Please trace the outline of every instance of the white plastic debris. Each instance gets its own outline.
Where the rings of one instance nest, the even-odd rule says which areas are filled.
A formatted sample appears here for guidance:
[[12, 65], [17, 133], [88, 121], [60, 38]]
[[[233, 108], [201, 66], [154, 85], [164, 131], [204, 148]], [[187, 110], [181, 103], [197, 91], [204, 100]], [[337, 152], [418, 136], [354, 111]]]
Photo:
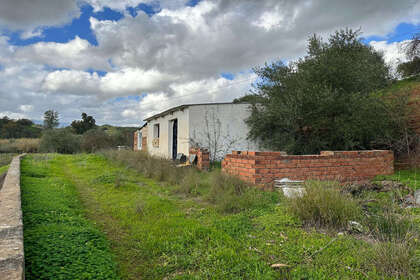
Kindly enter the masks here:
[[279, 180], [274, 180], [274, 186], [277, 188], [281, 189], [283, 193], [286, 197], [291, 198], [299, 197], [303, 196], [306, 192], [305, 188], [303, 186], [303, 181], [291, 180], [288, 178], [283, 178]]

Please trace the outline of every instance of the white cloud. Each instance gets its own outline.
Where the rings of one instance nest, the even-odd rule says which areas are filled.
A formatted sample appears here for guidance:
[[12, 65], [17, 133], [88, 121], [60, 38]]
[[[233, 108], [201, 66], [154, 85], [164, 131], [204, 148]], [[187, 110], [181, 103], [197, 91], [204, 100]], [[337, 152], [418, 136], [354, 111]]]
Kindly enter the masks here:
[[63, 24], [69, 21], [73, 18], [79, 16], [79, 9], [76, 0], [2, 0], [0, 11], [0, 25], [4, 25], [11, 29], [21, 29], [30, 30], [39, 26], [47, 26]]
[[410, 41], [406, 40], [405, 41], [397, 42], [387, 43], [387, 41], [371, 41], [369, 44], [375, 49], [383, 53], [385, 62], [389, 64], [390, 66], [395, 68], [399, 63], [407, 61], [406, 57], [404, 53], [404, 45]]
[[36, 37], [42, 37], [43, 35], [43, 30], [40, 28], [35, 28], [37, 29], [33, 29], [27, 30], [20, 34], [20, 38], [23, 40], [24, 40]]
[[68, 93], [74, 95], [96, 95], [102, 99], [119, 96], [124, 96], [136, 94], [143, 92], [155, 92], [163, 89], [167, 89], [169, 84], [175, 80], [176, 76], [164, 74], [154, 70], [145, 71], [137, 68], [125, 68], [119, 71], [107, 73], [105, 76], [101, 77], [95, 72], [91, 74], [86, 72], [73, 70], [61, 70], [52, 72], [47, 75], [43, 84], [43, 89], [50, 92]]
[[21, 119], [26, 118], [26, 115], [24, 114], [14, 112], [6, 111], [2, 111], [4, 112], [0, 112], [0, 118], [7, 117], [11, 119]]
[[[10, 46], [6, 37], [0, 38], [0, 111], [41, 120], [43, 111], [53, 108], [61, 112], [62, 122], [70, 122], [84, 112], [94, 116], [99, 123], [123, 124], [138, 123], [146, 116], [183, 103], [214, 102], [229, 101], [247, 92], [254, 77], [250, 73], [238, 74], [255, 66], [278, 59], [291, 60], [305, 53], [307, 37], [314, 33], [326, 36], [340, 27], [362, 28], [363, 36], [389, 34], [401, 22], [420, 22], [420, 2], [410, 0], [392, 1], [375, 0], [369, 1], [332, 1], [310, 0], [283, 1], [273, 0], [204, 0], [194, 7], [185, 7], [185, 0], [169, 0], [161, 1], [162, 10], [151, 17], [140, 11], [135, 18], [125, 12], [126, 6], [135, 6], [141, 3], [155, 4], [154, 0], [134, 0], [122, 1], [100, 0], [86, 0], [97, 12], [107, 6], [125, 13], [125, 17], [117, 22], [90, 18], [91, 28], [97, 39], [98, 46], [92, 45], [86, 40], [76, 37], [67, 43], [41, 42], [24, 47]], [[78, 6], [85, 1], [21, 0], [5, 0], [0, 9], [0, 25], [25, 30], [24, 37], [41, 36], [42, 26], [63, 24], [80, 13]], [[384, 52], [386, 61], [391, 62], [400, 57], [397, 43], [371, 42], [372, 46]], [[140, 101], [128, 99], [118, 100], [113, 98], [142, 94], [146, 96]], [[237, 73], [233, 82], [220, 77], [221, 72]], [[2, 16], [14, 7], [19, 11], [11, 11], [9, 16]], [[106, 71], [105, 76], [92, 71]], [[60, 3], [60, 8], [53, 3]], [[38, 14], [46, 16], [37, 18]]]
[[19, 107], [22, 112], [29, 112], [33, 111], [34, 108], [33, 105], [20, 105]]
[[24, 47], [17, 49], [15, 56], [18, 60], [29, 62], [33, 62], [41, 64], [46, 64], [53, 67], [74, 69], [79, 70], [93, 69], [106, 71], [111, 69], [107, 61], [106, 57], [103, 57], [96, 52], [96, 47], [92, 46], [89, 42], [76, 36], [74, 39], [66, 43], [44, 42], [40, 42]]
[[85, 0], [85, 2], [91, 5], [94, 9], [94, 11], [99, 11], [103, 10], [103, 8], [107, 7], [115, 10], [124, 11], [128, 7], [137, 7], [140, 3], [148, 4], [153, 6], [164, 8], [175, 9], [184, 6], [189, 0], [165, 0], [161, 1], [151, 0]]

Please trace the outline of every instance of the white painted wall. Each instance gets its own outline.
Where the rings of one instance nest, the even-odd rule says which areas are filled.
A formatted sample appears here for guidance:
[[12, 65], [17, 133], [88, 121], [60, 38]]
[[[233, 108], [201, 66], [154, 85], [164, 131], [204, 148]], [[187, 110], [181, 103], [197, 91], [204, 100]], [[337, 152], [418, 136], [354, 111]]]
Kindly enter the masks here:
[[192, 141], [198, 143], [201, 147], [208, 148], [213, 159], [219, 160], [223, 159], [225, 155], [233, 150], [259, 150], [259, 145], [254, 141], [248, 140], [247, 137], [249, 130], [245, 120], [249, 117], [251, 113], [249, 104], [210, 104], [206, 105], [197, 105], [189, 107], [190, 111], [189, 124], [190, 129], [189, 134]]
[[[186, 108], [182, 111], [176, 111], [171, 114], [166, 115], [150, 121], [148, 123], [147, 135], [148, 139], [147, 144], [148, 152], [153, 155], [168, 158], [172, 158], [172, 120], [177, 119], [178, 121], [178, 147], [177, 152], [187, 155], [189, 154], [189, 108]], [[153, 147], [154, 132], [154, 128], [155, 124], [159, 124], [160, 128], [159, 147]]]
[[[153, 155], [168, 158], [172, 158], [172, 119], [178, 119], [178, 153], [182, 153], [188, 156], [190, 147], [195, 143], [201, 147], [209, 149], [212, 157], [215, 149], [214, 145], [217, 141], [215, 160], [221, 160], [225, 155], [233, 150], [250, 150], [255, 151], [260, 149], [256, 142], [247, 139], [248, 132], [249, 130], [245, 122], [251, 112], [248, 104], [209, 104], [207, 105], [192, 105], [182, 111], [176, 111], [148, 122], [147, 137], [148, 137], [147, 146], [148, 152]], [[154, 124], [160, 124], [159, 148], [153, 147], [154, 129]], [[210, 134], [210, 141], [208, 136]], [[210, 148], [209, 144], [212, 144]]]

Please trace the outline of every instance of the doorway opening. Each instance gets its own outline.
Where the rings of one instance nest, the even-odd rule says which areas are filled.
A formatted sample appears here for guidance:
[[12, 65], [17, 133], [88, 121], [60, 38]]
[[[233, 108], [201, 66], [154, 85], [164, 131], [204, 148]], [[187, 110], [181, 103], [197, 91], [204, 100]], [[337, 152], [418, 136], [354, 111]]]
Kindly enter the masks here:
[[172, 158], [175, 159], [176, 159], [177, 155], [177, 141], [178, 127], [178, 123], [177, 119], [173, 119], [175, 120], [172, 120]]

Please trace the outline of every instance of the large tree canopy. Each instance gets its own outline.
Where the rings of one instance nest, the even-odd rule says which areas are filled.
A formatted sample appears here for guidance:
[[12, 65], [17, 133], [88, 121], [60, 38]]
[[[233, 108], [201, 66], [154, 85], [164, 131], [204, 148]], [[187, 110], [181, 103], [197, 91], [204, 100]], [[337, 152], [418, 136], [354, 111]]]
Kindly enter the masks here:
[[71, 124], [71, 126], [77, 134], [82, 134], [89, 130], [94, 128], [96, 127], [96, 123], [95, 119], [91, 116], [89, 116], [85, 113], [82, 113], [82, 120], [80, 121], [74, 120]]
[[393, 118], [391, 113], [395, 108], [395, 100], [381, 97], [378, 91], [388, 85], [390, 81], [389, 69], [384, 62], [382, 55], [369, 46], [362, 43], [359, 37], [360, 32], [347, 29], [333, 33], [326, 42], [315, 35], [309, 39], [308, 52], [305, 57], [287, 65], [278, 62], [255, 69], [260, 79], [252, 93], [258, 97], [247, 100], [257, 100], [253, 107], [252, 113], [247, 122], [250, 127], [250, 138], [257, 139], [265, 148], [287, 151], [295, 154], [316, 153], [322, 150], [345, 150], [389, 147], [394, 138], [400, 136], [401, 118]]
[[52, 129], [58, 127], [59, 123], [59, 115], [57, 111], [51, 110], [47, 110], [44, 114], [44, 128], [47, 129]]

